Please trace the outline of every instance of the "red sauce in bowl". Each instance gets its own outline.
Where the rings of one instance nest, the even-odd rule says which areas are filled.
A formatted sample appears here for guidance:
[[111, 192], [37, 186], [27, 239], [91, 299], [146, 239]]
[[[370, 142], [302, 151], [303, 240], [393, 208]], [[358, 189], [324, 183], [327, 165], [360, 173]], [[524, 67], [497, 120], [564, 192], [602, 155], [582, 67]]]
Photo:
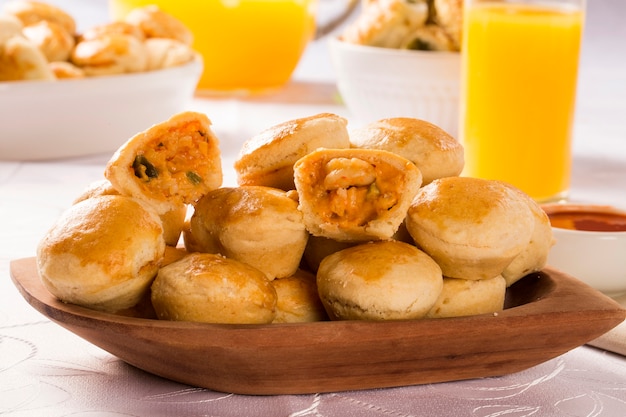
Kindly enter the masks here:
[[626, 213], [608, 206], [561, 205], [559, 204], [542, 206], [544, 210], [547, 214], [553, 227], [566, 229], [586, 231], [615, 232], [626, 232]]

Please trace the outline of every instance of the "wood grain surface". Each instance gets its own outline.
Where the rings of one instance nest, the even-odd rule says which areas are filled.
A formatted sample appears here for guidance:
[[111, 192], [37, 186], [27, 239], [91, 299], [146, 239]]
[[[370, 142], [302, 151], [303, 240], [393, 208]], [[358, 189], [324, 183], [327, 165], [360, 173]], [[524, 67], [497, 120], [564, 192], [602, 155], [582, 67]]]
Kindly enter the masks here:
[[495, 376], [518, 372], [556, 357], [601, 335], [626, 319], [626, 311], [613, 300], [572, 277], [550, 268], [524, 278], [507, 290], [506, 309], [500, 313], [459, 318], [377, 322], [361, 321], [340, 321], [303, 324], [232, 325], [164, 321], [104, 313], [60, 302], [43, 287], [38, 276], [34, 257], [11, 261], [11, 276], [17, 288], [28, 303], [42, 314], [81, 337], [140, 369], [178, 382], [219, 391], [255, 395], [314, 393], [403, 386]]

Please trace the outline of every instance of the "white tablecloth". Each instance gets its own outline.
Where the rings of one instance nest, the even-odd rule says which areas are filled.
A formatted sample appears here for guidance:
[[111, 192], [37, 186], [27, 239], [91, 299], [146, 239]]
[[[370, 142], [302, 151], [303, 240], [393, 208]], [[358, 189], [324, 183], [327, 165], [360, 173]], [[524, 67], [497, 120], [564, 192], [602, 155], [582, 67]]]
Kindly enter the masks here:
[[[90, 181], [101, 178], [108, 154], [70, 160], [39, 162], [0, 162], [0, 415], [21, 416], [272, 416], [470, 416], [474, 417], [503, 416], [626, 416], [626, 357], [589, 346], [582, 346], [543, 364], [519, 373], [502, 377], [410, 387], [313, 395], [271, 396], [245, 396], [213, 392], [176, 383], [146, 373], [130, 366], [44, 318], [24, 301], [8, 278], [10, 259], [33, 256], [37, 242], [62, 212]], [[626, 14], [623, 0], [590, 0], [590, 16], [581, 72], [579, 103], [575, 133], [572, 199], [626, 206], [626, 60], [619, 56], [626, 35], [618, 16]], [[295, 75], [294, 81], [284, 92], [265, 101], [210, 100], [197, 98], [191, 108], [204, 112], [211, 118], [222, 145], [226, 185], [234, 185], [232, 163], [241, 143], [251, 135], [278, 122], [323, 111], [330, 111], [350, 118], [349, 112], [334, 101], [335, 92], [325, 44], [321, 40], [310, 47]], [[92, 9], [83, 5], [90, 17], [102, 17]], [[100, 0], [90, 5], [103, 8], [104, 1]]]

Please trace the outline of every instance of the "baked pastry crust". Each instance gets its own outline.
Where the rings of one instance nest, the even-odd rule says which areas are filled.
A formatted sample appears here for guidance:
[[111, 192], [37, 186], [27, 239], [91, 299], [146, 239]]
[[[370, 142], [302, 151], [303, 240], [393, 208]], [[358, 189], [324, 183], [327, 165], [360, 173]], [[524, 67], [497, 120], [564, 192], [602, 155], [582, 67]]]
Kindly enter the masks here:
[[455, 46], [456, 50], [460, 50], [462, 37], [463, 15], [463, 0], [432, 0], [435, 13], [435, 19], [438, 25], [448, 34]]
[[63, 27], [55, 22], [43, 21], [24, 27], [22, 30], [23, 35], [32, 42], [43, 52], [48, 62], [59, 61], [67, 61], [76, 43], [74, 36]]
[[71, 54], [71, 62], [83, 69], [88, 76], [98, 76], [140, 72], [145, 71], [147, 67], [148, 57], [145, 45], [142, 41], [133, 36], [129, 35], [114, 33], [109, 33], [96, 38], [81, 41], [77, 43]]
[[48, 64], [48, 65], [53, 74], [56, 79], [76, 79], [85, 78], [86, 76], [85, 72], [82, 69], [71, 63], [66, 61], [55, 61]]
[[234, 164], [238, 179], [238, 185], [263, 185], [288, 190], [294, 189], [293, 166], [296, 161], [307, 154], [319, 148], [350, 148], [347, 119], [330, 113], [321, 113], [312, 116], [288, 121], [274, 126], [261, 132], [244, 143]]
[[472, 279], [487, 279], [500, 275], [513, 259], [521, 253], [530, 240], [534, 224], [534, 219], [525, 199], [509, 185], [498, 181], [466, 177], [448, 177], [439, 179], [420, 189], [408, 210], [406, 225], [417, 246], [434, 258], [441, 267], [444, 275], [451, 278]]
[[263, 273], [248, 265], [217, 254], [193, 253], [160, 269], [152, 285], [151, 300], [158, 318], [165, 320], [234, 324], [260, 324], [271, 323], [275, 317], [276, 301], [276, 293], [270, 281], [266, 279]]
[[124, 194], [145, 200], [154, 206], [161, 215], [184, 204], [193, 204], [208, 192], [221, 186], [222, 178], [221, 156], [219, 146], [219, 141], [211, 129], [211, 122], [205, 114], [194, 112], [184, 112], [172, 116], [169, 120], [155, 125], [131, 138], [117, 150], [108, 163], [105, 170], [105, 176], [117, 190]]
[[116, 195], [105, 195], [87, 199], [72, 206], [66, 210], [40, 242], [37, 248], [37, 263], [42, 282], [47, 289], [60, 300], [94, 309], [113, 312], [134, 306], [142, 297], [157, 273], [165, 250], [161, 221], [155, 212], [143, 202], [132, 198]]
[[436, 318], [459, 317], [491, 313], [496, 313], [503, 310], [506, 292], [506, 283], [503, 277], [500, 275], [493, 278], [480, 280], [469, 280], [443, 277], [443, 288], [441, 293], [435, 304], [427, 314], [426, 318]]
[[464, 166], [464, 148], [455, 138], [439, 127], [429, 122], [420, 119], [404, 117], [382, 119], [351, 131], [350, 138], [353, 147], [364, 149], [378, 149], [393, 152], [413, 162], [422, 172], [424, 186], [436, 179], [451, 176], [459, 176]]
[[135, 8], [123, 19], [127, 22], [140, 28], [144, 33], [147, 38], [166, 38], [175, 39], [187, 45], [191, 45], [193, 41], [193, 34], [182, 22], [173, 16], [161, 10], [158, 6], [152, 5]]
[[410, 161], [400, 156], [387, 151], [367, 149], [318, 149], [297, 161], [294, 167], [294, 179], [299, 198], [299, 208], [302, 212], [307, 229], [312, 235], [321, 236], [340, 241], [365, 241], [391, 238], [397, 231], [404, 219], [412, 199], [422, 184], [422, 176], [419, 169]]
[[307, 271], [299, 269], [291, 276], [273, 280], [272, 283], [277, 295], [276, 316], [272, 323], [304, 323], [328, 320], [326, 312], [318, 294], [316, 280], [316, 276]]
[[556, 242], [553, 233], [549, 217], [539, 204], [528, 195], [515, 187], [511, 188], [518, 193], [527, 203], [533, 216], [534, 222], [531, 238], [519, 255], [515, 257], [511, 263], [505, 268], [502, 274], [506, 281], [507, 286], [510, 286], [528, 274], [541, 270], [546, 266], [550, 249]]
[[319, 294], [329, 316], [333, 320], [381, 320], [418, 319], [424, 317], [434, 304], [442, 291], [443, 279], [441, 269], [433, 259], [413, 245], [396, 241], [382, 241], [362, 244], [336, 252], [323, 260], [317, 273], [317, 282]]
[[60, 25], [70, 34], [75, 34], [76, 30], [76, 23], [73, 17], [59, 7], [43, 2], [28, 0], [14, 0], [6, 3], [3, 7], [4, 12], [15, 16], [22, 21], [23, 25], [26, 26], [38, 23], [42, 21], [47, 21], [56, 23]]
[[42, 51], [30, 41], [20, 36], [13, 36], [0, 45], [0, 81], [33, 80], [54, 80], [54, 76]]
[[197, 55], [191, 47], [179, 41], [173, 39], [159, 38], [150, 38], [145, 41], [145, 45], [147, 50], [148, 56], [147, 70], [150, 71], [182, 65], [196, 59]]
[[342, 40], [350, 43], [391, 48], [399, 48], [405, 43], [408, 36], [426, 23], [429, 13], [427, 1], [419, 0], [410, 2], [405, 0], [378, 0], [365, 3], [361, 14], [352, 24], [348, 25], [341, 35]]
[[264, 186], [243, 186], [232, 188], [225, 187], [211, 191], [197, 203], [190, 221], [190, 228], [192, 248], [203, 252], [220, 253], [228, 257], [248, 264], [264, 272], [268, 279], [287, 277], [295, 273], [299, 266], [308, 238], [302, 214], [297, 208], [297, 202], [290, 198], [285, 191]]
[[12, 15], [0, 13], [0, 46], [7, 40], [16, 35], [20, 35], [23, 25], [21, 21], [16, 17]]

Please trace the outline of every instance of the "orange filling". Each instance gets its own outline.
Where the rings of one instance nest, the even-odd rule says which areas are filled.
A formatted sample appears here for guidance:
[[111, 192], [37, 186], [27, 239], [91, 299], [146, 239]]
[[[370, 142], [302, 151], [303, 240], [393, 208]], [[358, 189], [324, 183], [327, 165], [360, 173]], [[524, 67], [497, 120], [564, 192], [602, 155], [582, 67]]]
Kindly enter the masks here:
[[212, 168], [210, 155], [211, 151], [209, 142], [210, 138], [208, 134], [199, 123], [193, 122], [185, 125], [171, 128], [165, 133], [150, 141], [137, 155], [133, 164], [135, 175], [141, 180], [142, 188], [154, 198], [166, 200], [176, 197], [185, 203], [190, 204], [194, 202], [208, 191], [204, 180], [209, 177]]
[[316, 178], [320, 181], [314, 181], [317, 205], [320, 214], [325, 221], [337, 223], [341, 226], [362, 226], [376, 219], [393, 208], [398, 203], [399, 186], [402, 182], [403, 173], [388, 164], [371, 162], [356, 158], [333, 158], [331, 159], [318, 161], [314, 169]]

